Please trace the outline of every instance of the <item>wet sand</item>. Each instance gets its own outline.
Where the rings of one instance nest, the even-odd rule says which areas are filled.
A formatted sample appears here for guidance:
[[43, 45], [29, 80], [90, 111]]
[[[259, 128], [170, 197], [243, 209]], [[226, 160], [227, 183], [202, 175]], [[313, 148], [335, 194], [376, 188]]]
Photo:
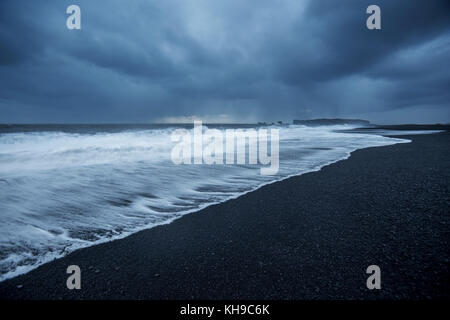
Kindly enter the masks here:
[[[65, 257], [46, 264], [26, 274], [0, 283], [0, 299], [301, 299], [414, 299], [449, 298], [450, 180], [450, 133], [408, 136], [412, 143], [358, 150], [348, 159], [328, 166], [319, 171], [292, 178], [266, 186], [238, 198], [185, 216], [170, 224], [139, 232], [123, 239], [79, 250]], [[73, 264], [80, 265], [82, 290], [68, 290], [66, 286], [66, 267]], [[380, 266], [382, 290], [367, 290], [365, 269], [372, 264]]]

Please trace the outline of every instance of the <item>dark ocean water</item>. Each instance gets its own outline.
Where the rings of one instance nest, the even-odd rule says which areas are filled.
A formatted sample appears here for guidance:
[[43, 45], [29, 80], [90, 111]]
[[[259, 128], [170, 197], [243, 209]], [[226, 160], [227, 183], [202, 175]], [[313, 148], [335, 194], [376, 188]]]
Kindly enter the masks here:
[[[192, 125], [155, 125], [0, 125], [0, 280], [28, 271], [53, 258], [62, 256], [76, 249], [122, 237], [142, 229], [170, 222], [183, 215], [200, 209], [211, 204], [221, 202], [275, 181], [319, 169], [325, 165], [348, 157], [351, 152], [360, 148], [393, 144], [408, 141], [369, 134], [342, 132], [350, 127], [343, 126], [328, 126], [318, 127], [290, 126], [268, 127], [279, 130], [279, 170], [275, 175], [265, 176], [260, 174], [260, 165], [237, 164], [195, 165], [175, 165], [170, 158], [175, 144], [170, 138], [174, 130], [182, 128], [192, 131]], [[227, 129], [255, 129], [255, 125], [206, 125], [222, 132]]]

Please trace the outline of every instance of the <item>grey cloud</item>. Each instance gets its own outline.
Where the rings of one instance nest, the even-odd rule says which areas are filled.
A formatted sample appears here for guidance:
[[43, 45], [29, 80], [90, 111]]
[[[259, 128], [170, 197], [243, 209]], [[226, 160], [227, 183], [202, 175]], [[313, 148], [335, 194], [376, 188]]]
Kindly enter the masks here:
[[[410, 1], [398, 0], [356, 1], [314, 0], [257, 1], [187, 0], [149, 1], [48, 1], [2, 0], [0, 7], [0, 122], [146, 122], [168, 117], [198, 115], [226, 115], [240, 121], [274, 120], [310, 117], [363, 116], [382, 122], [406, 122], [419, 119], [421, 113], [430, 115], [424, 119], [440, 122], [449, 122], [449, 71], [442, 66], [450, 59], [450, 3], [446, 1]], [[74, 2], [82, 8], [82, 30], [70, 31], [65, 28], [65, 8]], [[373, 2], [382, 8], [382, 31], [369, 31], [365, 26], [365, 9]]]

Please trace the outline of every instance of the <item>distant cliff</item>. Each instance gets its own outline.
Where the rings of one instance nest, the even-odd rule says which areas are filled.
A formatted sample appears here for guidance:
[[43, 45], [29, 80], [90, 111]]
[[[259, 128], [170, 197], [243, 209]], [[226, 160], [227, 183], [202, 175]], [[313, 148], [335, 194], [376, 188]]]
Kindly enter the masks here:
[[298, 125], [314, 126], [329, 125], [343, 125], [347, 124], [354, 125], [366, 126], [370, 124], [370, 122], [366, 120], [356, 119], [314, 119], [310, 120], [293, 120], [293, 124]]

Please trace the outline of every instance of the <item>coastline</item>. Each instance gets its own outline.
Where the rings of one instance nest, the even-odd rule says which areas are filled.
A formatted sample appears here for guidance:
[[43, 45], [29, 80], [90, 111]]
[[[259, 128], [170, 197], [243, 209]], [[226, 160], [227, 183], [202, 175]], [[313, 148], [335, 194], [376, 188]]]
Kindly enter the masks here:
[[[340, 157], [328, 160], [300, 172], [292, 173], [274, 180], [263, 182], [244, 191], [237, 191], [223, 199], [205, 203], [195, 208], [185, 211], [180, 215], [172, 217], [166, 217], [166, 220], [146, 225], [139, 226], [131, 230], [108, 237], [104, 237], [92, 242], [85, 243], [81, 242], [65, 246], [63, 250], [50, 250], [44, 255], [39, 256], [37, 263], [22, 265], [18, 264], [16, 269], [0, 275], [0, 282], [25, 274], [37, 268], [42, 265], [55, 260], [60, 259], [74, 251], [108, 242], [123, 239], [135, 233], [153, 228], [160, 225], [169, 224], [187, 214], [191, 214], [204, 209], [210, 206], [219, 204], [242, 196], [250, 192], [253, 192], [267, 185], [305, 174], [318, 171], [325, 166], [331, 165], [336, 162], [348, 159], [353, 151], [373, 147], [371, 146], [365, 146], [363, 147], [353, 148], [345, 151], [345, 154]], [[397, 141], [389, 143], [411, 143], [410, 139], [399, 139], [395, 137], [394, 131], [391, 131], [393, 136], [389, 138]], [[359, 133], [357, 128], [350, 130], [344, 132]], [[381, 133], [371, 134], [379, 137], [385, 135]], [[62, 129], [58, 125], [55, 129]], [[404, 135], [409, 135], [409, 133]]]
[[[184, 216], [168, 224], [141, 231], [121, 239], [78, 250], [62, 258], [43, 265], [27, 273], [0, 283], [0, 299], [358, 299], [395, 299], [448, 298], [448, 206], [449, 174], [448, 170], [450, 133], [429, 135], [406, 136], [412, 143], [355, 150], [345, 161], [338, 161], [319, 170], [272, 183], [238, 197]], [[383, 289], [375, 292], [365, 289], [365, 268], [373, 263], [381, 266]], [[79, 265], [82, 271], [82, 289], [70, 291], [66, 287], [66, 267], [72, 264]]]

